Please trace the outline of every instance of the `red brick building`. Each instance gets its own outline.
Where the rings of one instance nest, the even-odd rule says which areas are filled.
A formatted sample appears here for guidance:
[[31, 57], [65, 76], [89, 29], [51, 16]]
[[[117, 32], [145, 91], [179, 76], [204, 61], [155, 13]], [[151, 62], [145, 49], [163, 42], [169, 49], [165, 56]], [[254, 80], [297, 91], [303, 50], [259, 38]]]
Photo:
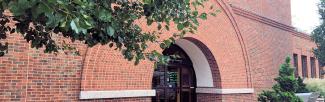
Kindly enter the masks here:
[[[277, 76], [279, 66], [284, 60], [286, 56], [293, 56], [293, 64], [297, 69], [297, 75], [310, 78], [325, 78], [319, 74], [325, 69], [320, 68], [317, 61], [311, 51], [315, 46], [308, 35], [295, 31], [291, 25], [290, 0], [210, 0], [209, 3], [218, 7], [221, 11], [217, 17], [209, 17], [207, 21], [202, 21], [197, 35], [189, 35], [183, 39], [177, 40], [175, 45], [168, 49], [162, 51], [165, 55], [179, 53], [181, 58], [167, 66], [159, 66], [154, 69], [153, 62], [145, 61], [136, 66], [132, 63], [124, 59], [120, 53], [106, 46], [97, 46], [89, 48], [79, 43], [75, 44], [81, 52], [81, 56], [75, 56], [62, 54], [56, 55], [43, 53], [42, 50], [32, 49], [19, 34], [11, 34], [6, 41], [9, 42], [9, 53], [3, 57], [0, 57], [0, 102], [15, 101], [27, 101], [31, 102], [38, 101], [81, 101], [136, 102], [162, 101], [193, 102], [210, 102], [222, 101], [226, 102], [251, 101], [256, 101], [256, 95], [262, 90], [271, 88], [274, 82], [273, 78]], [[152, 45], [150, 49], [158, 49], [158, 46]]]

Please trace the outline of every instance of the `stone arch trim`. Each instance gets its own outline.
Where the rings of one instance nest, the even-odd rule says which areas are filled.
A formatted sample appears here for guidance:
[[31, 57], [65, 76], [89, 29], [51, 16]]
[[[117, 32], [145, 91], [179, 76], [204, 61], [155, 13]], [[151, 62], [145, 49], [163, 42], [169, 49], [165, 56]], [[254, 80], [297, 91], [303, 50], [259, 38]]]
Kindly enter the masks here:
[[184, 51], [189, 57], [192, 62], [192, 63], [196, 78], [196, 86], [199, 87], [214, 87], [212, 72], [211, 67], [210, 69], [209, 63], [206, 57], [200, 48], [196, 45], [190, 41], [185, 39], [178, 39], [175, 44], [177, 45], [184, 50]]
[[190, 37], [186, 37], [183, 39], [185, 39], [191, 42], [197, 46], [202, 52], [205, 56], [205, 57], [207, 60], [212, 74], [213, 82], [214, 87], [218, 88], [222, 88], [221, 81], [221, 76], [219, 68], [217, 62], [209, 48], [202, 42], [194, 38]]
[[190, 37], [184, 37], [186, 38], [176, 40], [176, 44], [180, 47], [185, 51], [192, 61], [197, 80], [197, 84], [196, 93], [205, 94], [250, 94], [254, 92], [254, 89], [248, 88], [234, 88], [230, 89], [222, 88], [222, 84], [221, 75], [216, 59], [213, 54], [210, 50], [204, 43], [197, 39]]

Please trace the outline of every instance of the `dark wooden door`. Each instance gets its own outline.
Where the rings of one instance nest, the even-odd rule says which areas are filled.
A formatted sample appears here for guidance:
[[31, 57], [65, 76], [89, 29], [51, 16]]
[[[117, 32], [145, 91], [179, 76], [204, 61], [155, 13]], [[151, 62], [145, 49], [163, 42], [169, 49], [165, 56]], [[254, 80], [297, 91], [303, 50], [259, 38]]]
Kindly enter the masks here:
[[156, 97], [153, 98], [153, 102], [194, 102], [196, 101], [195, 88], [196, 83], [195, 80], [195, 75], [192, 66], [191, 66], [184, 64], [170, 64], [167, 66], [159, 66], [156, 70], [154, 74], [153, 85], [154, 89], [156, 89]]
[[196, 98], [195, 91], [195, 85], [194, 74], [192, 70], [193, 69], [186, 68], [186, 66], [183, 66], [183, 68], [180, 68], [180, 74], [181, 72], [180, 79], [181, 79], [180, 82], [181, 86], [180, 84], [180, 90], [181, 88], [179, 95], [180, 93], [181, 101], [182, 102], [195, 102]]

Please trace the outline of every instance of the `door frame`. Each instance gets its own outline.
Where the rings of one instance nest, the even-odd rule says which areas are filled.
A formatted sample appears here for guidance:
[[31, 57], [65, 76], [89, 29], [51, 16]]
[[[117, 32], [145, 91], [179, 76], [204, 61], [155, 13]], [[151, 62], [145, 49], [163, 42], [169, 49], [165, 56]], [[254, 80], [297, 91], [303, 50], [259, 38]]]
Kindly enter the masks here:
[[[195, 72], [191, 63], [186, 63], [186, 61], [182, 62], [183, 61], [175, 61], [177, 62], [172, 62], [167, 65], [158, 65], [158, 68], [163, 68], [163, 80], [167, 81], [168, 77], [169, 77], [168, 74], [169, 70], [174, 68], [176, 69], [178, 74], [177, 77], [178, 77], [177, 82], [177, 86], [175, 87], [169, 87], [167, 83], [163, 83], [163, 87], [154, 87], [154, 89], [159, 89], [164, 91], [163, 94], [166, 95], [168, 94], [167, 90], [176, 90], [176, 95], [175, 100], [179, 100], [176, 102], [181, 102], [182, 100], [182, 94], [183, 90], [189, 90], [189, 95], [190, 93], [189, 100], [190, 98], [191, 102], [195, 102], [197, 101], [196, 94], [196, 77]], [[191, 72], [188, 74], [191, 74], [192, 78], [190, 81], [191, 81], [192, 85], [188, 85], [190, 86], [187, 88], [183, 87], [182, 78], [182, 72], [185, 67], [186, 69]], [[153, 102], [157, 102], [159, 95], [155, 95], [157, 96], [154, 98], [153, 97]], [[168, 102], [168, 99], [164, 99], [164, 102]]]

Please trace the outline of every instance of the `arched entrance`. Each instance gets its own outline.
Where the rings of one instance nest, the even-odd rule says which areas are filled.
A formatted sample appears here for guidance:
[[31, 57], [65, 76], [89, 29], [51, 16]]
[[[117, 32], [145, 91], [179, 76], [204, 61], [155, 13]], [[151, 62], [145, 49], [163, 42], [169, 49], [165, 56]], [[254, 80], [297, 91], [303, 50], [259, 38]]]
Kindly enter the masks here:
[[153, 102], [196, 102], [196, 91], [195, 93], [196, 84], [195, 71], [194, 73], [193, 65], [190, 59], [183, 49], [176, 45], [173, 45], [169, 47], [170, 48], [164, 50], [163, 53], [165, 55], [173, 55], [174, 57], [171, 62], [166, 65], [158, 65], [154, 72], [153, 81], [153, 87], [156, 91], [156, 97], [153, 98]]

